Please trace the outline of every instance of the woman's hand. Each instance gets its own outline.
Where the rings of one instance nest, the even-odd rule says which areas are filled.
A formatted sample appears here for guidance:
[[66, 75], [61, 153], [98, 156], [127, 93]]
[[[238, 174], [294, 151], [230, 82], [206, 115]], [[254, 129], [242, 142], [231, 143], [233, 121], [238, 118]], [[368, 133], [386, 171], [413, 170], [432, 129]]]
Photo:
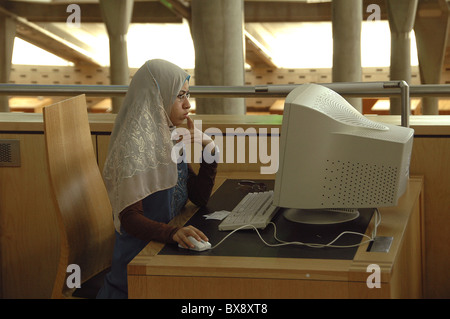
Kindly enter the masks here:
[[[193, 120], [188, 116], [187, 117], [187, 129], [189, 130], [190, 134], [190, 138], [192, 143], [196, 143], [201, 144], [203, 148], [204, 147], [209, 144], [213, 142], [211, 149], [215, 148], [214, 142], [211, 138], [211, 137], [206, 134], [205, 135], [202, 131], [195, 127]], [[185, 141], [186, 144], [189, 141]], [[184, 136], [183, 139], [184, 141]]]
[[187, 226], [178, 230], [173, 236], [173, 240], [175, 241], [183, 247], [186, 248], [192, 248], [195, 246], [189, 241], [188, 237], [190, 236], [194, 237], [197, 241], [202, 241], [200, 240], [208, 241], [208, 239], [204, 233], [193, 226]]

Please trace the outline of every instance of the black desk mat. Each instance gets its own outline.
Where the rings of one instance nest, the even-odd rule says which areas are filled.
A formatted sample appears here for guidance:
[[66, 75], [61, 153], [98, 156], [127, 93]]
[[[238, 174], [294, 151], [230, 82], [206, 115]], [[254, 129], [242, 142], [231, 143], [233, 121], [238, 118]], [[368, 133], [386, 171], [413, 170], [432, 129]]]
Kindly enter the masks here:
[[[160, 255], [197, 255], [228, 256], [265, 257], [296, 258], [329, 259], [352, 260], [359, 246], [348, 248], [333, 248], [329, 247], [319, 248], [313, 248], [304, 246], [292, 245], [277, 247], [268, 247], [261, 240], [255, 230], [239, 230], [231, 235], [215, 249], [199, 252], [180, 248], [175, 245], [167, 245], [161, 250]], [[297, 241], [307, 243], [327, 244], [344, 231], [351, 231], [364, 234], [373, 215], [374, 209], [360, 209], [360, 216], [355, 220], [343, 223], [331, 225], [308, 225], [291, 222], [283, 217], [283, 209], [279, 209], [272, 221], [276, 224], [276, 233], [278, 238], [284, 241]], [[210, 199], [208, 205], [199, 209], [186, 224], [197, 227], [205, 233], [213, 247], [232, 231], [219, 231], [218, 226], [221, 221], [206, 219], [203, 215], [222, 210], [232, 210], [250, 190], [239, 186], [237, 179], [227, 179], [219, 188]], [[347, 233], [333, 244], [338, 245], [352, 245], [361, 242], [365, 237]], [[263, 230], [258, 230], [267, 243], [276, 244], [277, 242], [274, 238], [274, 227], [270, 224]], [[274, 180], [257, 180], [267, 185], [267, 189], [274, 189]]]

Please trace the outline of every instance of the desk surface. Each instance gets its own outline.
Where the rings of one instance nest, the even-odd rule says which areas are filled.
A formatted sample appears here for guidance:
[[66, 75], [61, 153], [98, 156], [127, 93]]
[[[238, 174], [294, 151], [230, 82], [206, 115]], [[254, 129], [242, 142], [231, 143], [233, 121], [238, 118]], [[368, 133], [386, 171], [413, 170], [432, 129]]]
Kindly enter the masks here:
[[[360, 216], [354, 220], [344, 223], [325, 225], [309, 225], [288, 221], [283, 215], [285, 209], [280, 208], [274, 216], [271, 223], [264, 229], [259, 229], [257, 233], [254, 229], [237, 231], [233, 233], [229, 231], [218, 231], [220, 220], [205, 219], [204, 215], [223, 210], [230, 211], [252, 190], [247, 187], [238, 186], [241, 179], [227, 179], [213, 194], [206, 207], [201, 207], [187, 223], [201, 229], [208, 237], [214, 249], [200, 252], [182, 249], [174, 245], [167, 245], [161, 250], [160, 255], [191, 255], [265, 257], [335, 259], [352, 260], [357, 250], [357, 246], [361, 241], [362, 236], [351, 234], [338, 237], [341, 233], [348, 231], [364, 234], [373, 215], [374, 209], [360, 209]], [[327, 244], [338, 238], [333, 244], [347, 247], [338, 249], [329, 247], [319, 249], [300, 245], [276, 245], [280, 243], [275, 237], [283, 241], [288, 242], [322, 244]], [[258, 181], [265, 184], [267, 190], [274, 190], [274, 180], [260, 179]]]
[[[378, 229], [378, 236], [390, 236], [394, 237], [391, 248], [388, 253], [375, 253], [367, 251], [368, 244], [363, 244], [358, 248], [353, 260], [328, 260], [308, 258], [299, 260], [295, 258], [253, 257], [213, 256], [195, 254], [187, 255], [167, 255], [159, 254], [164, 245], [153, 241], [143, 249], [140, 254], [131, 261], [128, 267], [128, 274], [131, 284], [129, 290], [130, 298], [139, 297], [147, 286], [144, 284], [139, 287], [133, 279], [145, 281], [145, 277], [163, 278], [167, 276], [178, 278], [224, 278], [266, 279], [274, 280], [283, 279], [302, 279], [324, 281], [342, 282], [357, 281], [365, 283], [367, 276], [367, 266], [375, 262], [380, 266], [382, 282], [389, 282], [393, 267], [399, 252], [407, 225], [417, 200], [421, 193], [423, 182], [421, 178], [411, 178], [405, 194], [401, 197], [397, 207], [381, 208], [382, 221]], [[192, 205], [188, 204], [184, 212], [170, 223], [178, 225], [184, 225], [198, 209]], [[258, 178], [255, 173], [239, 173], [235, 175], [229, 173], [225, 176], [217, 176], [215, 190], [228, 178]], [[367, 229], [366, 235], [371, 233], [373, 221]], [[263, 175], [259, 175], [259, 179], [268, 178]]]

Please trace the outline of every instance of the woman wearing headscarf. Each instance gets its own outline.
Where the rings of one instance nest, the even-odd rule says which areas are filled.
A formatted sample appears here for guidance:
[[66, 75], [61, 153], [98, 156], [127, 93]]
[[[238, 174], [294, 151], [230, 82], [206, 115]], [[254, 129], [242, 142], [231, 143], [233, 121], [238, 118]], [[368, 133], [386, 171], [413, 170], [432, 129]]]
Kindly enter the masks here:
[[[206, 205], [211, 193], [216, 173], [217, 163], [202, 161], [197, 175], [185, 161], [175, 162], [172, 157], [172, 150], [175, 142], [172, 138], [176, 126], [187, 120], [188, 127], [192, 134], [195, 129], [188, 115], [189, 107], [189, 75], [179, 67], [167, 61], [157, 59], [146, 62], [134, 75], [120, 111], [117, 115], [103, 172], [105, 183], [112, 206], [116, 237], [111, 270], [106, 276], [104, 285], [98, 294], [98, 298], [127, 298], [127, 264], [151, 241], [179, 244], [185, 248], [192, 245], [187, 237], [192, 236], [196, 239], [208, 241], [207, 236], [193, 226], [181, 227], [171, 226], [167, 224], [183, 207], [188, 199], [198, 206]], [[214, 142], [205, 135], [201, 142], [203, 146]], [[182, 141], [186, 143], [193, 141]]]

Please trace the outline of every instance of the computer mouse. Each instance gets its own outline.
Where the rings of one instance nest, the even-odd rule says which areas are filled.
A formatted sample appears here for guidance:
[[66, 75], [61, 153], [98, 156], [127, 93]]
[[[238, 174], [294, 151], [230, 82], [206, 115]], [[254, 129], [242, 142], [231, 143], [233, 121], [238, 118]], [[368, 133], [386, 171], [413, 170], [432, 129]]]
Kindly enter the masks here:
[[[206, 250], [211, 249], [211, 244], [208, 242], [203, 240], [197, 241], [194, 237], [190, 236], [188, 238], [194, 246], [195, 247], [190, 247], [187, 249], [198, 251], [202, 251]], [[185, 248], [180, 245], [179, 243], [178, 247], [183, 248]]]

